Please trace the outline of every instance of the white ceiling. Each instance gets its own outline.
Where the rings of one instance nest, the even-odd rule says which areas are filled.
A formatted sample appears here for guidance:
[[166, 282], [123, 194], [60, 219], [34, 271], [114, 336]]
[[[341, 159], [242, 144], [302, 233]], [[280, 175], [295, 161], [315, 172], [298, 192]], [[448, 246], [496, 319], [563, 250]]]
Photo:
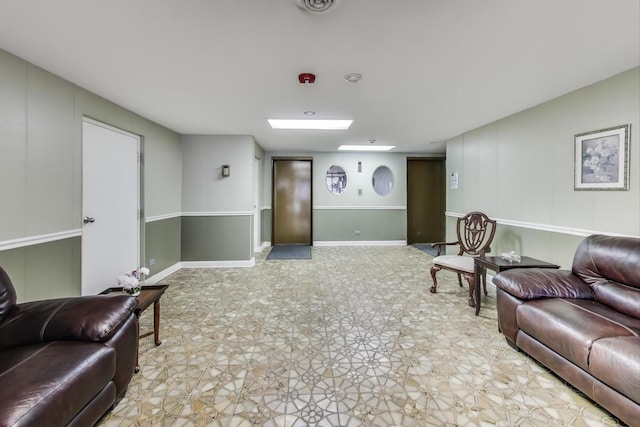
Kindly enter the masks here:
[[[640, 1], [634, 0], [341, 0], [326, 14], [313, 14], [297, 8], [294, 0], [0, 0], [0, 47], [181, 134], [251, 134], [266, 151], [335, 151], [340, 144], [367, 144], [369, 139], [399, 147], [395, 151], [419, 153], [444, 153], [443, 140], [640, 65]], [[349, 131], [272, 131], [265, 118], [303, 118], [306, 110], [316, 111], [316, 118], [349, 118], [355, 121]], [[308, 71], [317, 75], [316, 83], [307, 87], [298, 83], [297, 74]], [[357, 86], [345, 82], [344, 75], [355, 72], [364, 76]]]

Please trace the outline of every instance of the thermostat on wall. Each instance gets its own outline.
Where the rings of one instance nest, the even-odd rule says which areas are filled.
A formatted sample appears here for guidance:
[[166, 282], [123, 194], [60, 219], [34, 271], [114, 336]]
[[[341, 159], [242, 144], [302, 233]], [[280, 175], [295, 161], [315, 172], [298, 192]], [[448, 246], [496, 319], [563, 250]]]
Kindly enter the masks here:
[[455, 172], [451, 174], [450, 179], [450, 188], [453, 189], [458, 189], [458, 172]]

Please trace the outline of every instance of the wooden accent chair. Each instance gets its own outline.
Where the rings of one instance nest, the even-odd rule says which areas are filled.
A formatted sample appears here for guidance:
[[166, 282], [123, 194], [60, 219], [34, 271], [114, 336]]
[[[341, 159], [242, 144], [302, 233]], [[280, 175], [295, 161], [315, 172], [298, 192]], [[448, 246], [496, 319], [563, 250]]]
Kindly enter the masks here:
[[[437, 255], [433, 260], [433, 265], [431, 269], [431, 276], [433, 280], [433, 285], [430, 289], [430, 293], [435, 293], [437, 286], [436, 273], [442, 269], [457, 273], [459, 285], [462, 288], [462, 276], [467, 281], [469, 289], [468, 305], [475, 308], [474, 289], [474, 264], [473, 257], [480, 256], [490, 251], [490, 245], [495, 235], [496, 221], [491, 219], [482, 212], [471, 212], [457, 220], [456, 228], [458, 240], [454, 242], [444, 242], [432, 243], [430, 247], [437, 248]], [[450, 245], [459, 245], [458, 255], [441, 255], [442, 248]], [[486, 276], [482, 275], [482, 282], [485, 295], [487, 294], [486, 285]]]

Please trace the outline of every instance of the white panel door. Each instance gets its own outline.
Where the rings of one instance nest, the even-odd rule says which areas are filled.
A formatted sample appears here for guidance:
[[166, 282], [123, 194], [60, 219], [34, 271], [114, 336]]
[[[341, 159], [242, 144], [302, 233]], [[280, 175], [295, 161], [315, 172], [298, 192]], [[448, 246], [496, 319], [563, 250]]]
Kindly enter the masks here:
[[82, 148], [82, 198], [83, 220], [82, 243], [82, 295], [97, 294], [110, 287], [117, 286], [117, 278], [126, 272], [138, 267], [139, 253], [139, 163], [138, 159], [139, 145], [139, 137], [93, 121], [85, 119], [83, 123]]

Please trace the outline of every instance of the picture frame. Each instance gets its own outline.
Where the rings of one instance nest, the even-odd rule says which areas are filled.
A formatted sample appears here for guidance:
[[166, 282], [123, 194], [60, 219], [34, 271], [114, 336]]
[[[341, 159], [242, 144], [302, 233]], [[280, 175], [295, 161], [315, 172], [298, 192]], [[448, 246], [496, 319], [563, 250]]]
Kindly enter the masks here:
[[602, 190], [627, 191], [629, 187], [629, 156], [630, 124], [623, 125], [579, 134], [575, 134], [574, 181], [574, 190], [580, 191], [585, 190]]

